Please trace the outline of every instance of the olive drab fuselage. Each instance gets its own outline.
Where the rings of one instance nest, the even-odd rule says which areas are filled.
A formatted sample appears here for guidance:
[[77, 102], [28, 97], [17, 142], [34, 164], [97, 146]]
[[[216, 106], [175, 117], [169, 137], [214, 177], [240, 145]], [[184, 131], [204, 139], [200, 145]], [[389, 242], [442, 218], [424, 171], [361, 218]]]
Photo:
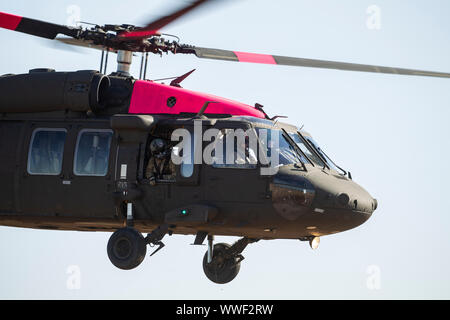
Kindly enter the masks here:
[[[283, 137], [298, 133], [304, 138], [310, 135], [292, 126], [244, 114], [210, 114], [207, 109], [203, 117], [194, 117], [195, 114], [140, 114], [130, 113], [133, 83], [129, 78], [108, 77], [92, 72], [88, 73], [53, 74], [46, 86], [39, 82], [43, 75], [33, 78], [32, 74], [11, 80], [16, 83], [35, 82], [40, 91], [29, 89], [27, 97], [10, 85], [10, 96], [0, 99], [0, 225], [45, 229], [91, 231], [113, 231], [126, 225], [127, 205], [131, 203], [134, 216], [134, 227], [142, 232], [150, 232], [160, 225], [167, 224], [171, 233], [182, 234], [196, 234], [200, 232], [217, 235], [241, 236], [255, 239], [298, 238], [326, 235], [351, 229], [365, 222], [376, 208], [376, 200], [347, 176], [326, 165], [322, 166], [309, 162], [281, 164], [274, 175], [261, 175], [265, 165], [259, 162], [250, 167], [217, 166], [204, 163], [194, 164], [187, 175], [181, 165], [174, 165], [173, 180], [158, 179], [154, 185], [149, 183], [145, 173], [149, 162], [149, 143], [157, 137], [170, 142], [173, 131], [182, 128], [194, 134], [194, 122], [201, 122], [202, 132], [212, 128], [223, 130], [231, 129], [256, 130], [267, 128], [278, 131]], [[5, 80], [0, 78], [0, 89], [8, 87]], [[283, 143], [292, 143], [288, 136]], [[60, 81], [67, 82], [65, 86], [58, 85]]]

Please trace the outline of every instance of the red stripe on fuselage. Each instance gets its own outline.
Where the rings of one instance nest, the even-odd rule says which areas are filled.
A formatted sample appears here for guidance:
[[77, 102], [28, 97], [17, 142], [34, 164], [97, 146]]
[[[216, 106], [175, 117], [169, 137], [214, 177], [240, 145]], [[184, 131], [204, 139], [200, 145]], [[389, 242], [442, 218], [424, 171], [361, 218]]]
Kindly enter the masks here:
[[[180, 88], [161, 84], [149, 81], [139, 80], [135, 82], [131, 99], [129, 111], [130, 114], [171, 114], [194, 113], [198, 113], [206, 101], [212, 101], [216, 102], [209, 105], [205, 113], [208, 114], [227, 114], [243, 116], [251, 116], [259, 118], [265, 118], [265, 114], [251, 106], [224, 98], [219, 97], [212, 95], [192, 91]], [[167, 100], [172, 97], [176, 98], [176, 104], [172, 107], [167, 106]]]
[[240, 63], [241, 62], [257, 63], [266, 64], [277, 64], [275, 60], [272, 55], [260, 54], [241, 52], [234, 51], [234, 53], [237, 57]]
[[22, 19], [22, 17], [6, 13], [0, 12], [0, 27], [3, 28], [11, 30], [15, 30], [19, 24]]

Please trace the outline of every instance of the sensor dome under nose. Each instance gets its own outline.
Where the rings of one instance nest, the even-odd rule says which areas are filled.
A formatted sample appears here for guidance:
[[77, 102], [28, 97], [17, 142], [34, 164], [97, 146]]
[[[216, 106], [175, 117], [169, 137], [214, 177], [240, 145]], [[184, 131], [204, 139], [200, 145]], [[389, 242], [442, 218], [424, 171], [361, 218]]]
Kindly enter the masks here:
[[345, 206], [349, 203], [350, 199], [349, 195], [345, 193], [341, 193], [337, 198], [338, 202], [343, 206]]

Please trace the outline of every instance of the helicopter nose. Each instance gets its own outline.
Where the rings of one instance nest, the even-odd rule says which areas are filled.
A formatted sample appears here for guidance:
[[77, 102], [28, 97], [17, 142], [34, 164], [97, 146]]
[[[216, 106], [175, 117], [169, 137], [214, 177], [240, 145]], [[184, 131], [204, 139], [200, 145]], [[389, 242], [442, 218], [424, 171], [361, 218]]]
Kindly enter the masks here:
[[356, 212], [369, 213], [369, 214], [373, 213], [376, 209], [378, 205], [377, 200], [371, 197], [365, 190], [361, 188], [358, 192], [353, 192], [351, 196], [345, 192], [340, 193], [336, 198], [337, 206], [342, 208], [342, 207], [350, 209]]
[[339, 177], [327, 174], [319, 171], [309, 173], [309, 177], [316, 190], [316, 198], [315, 205], [321, 208], [333, 208], [341, 212], [350, 211], [365, 217], [369, 217], [376, 209], [378, 205], [378, 201], [371, 196], [364, 188], [351, 179], [339, 176]]

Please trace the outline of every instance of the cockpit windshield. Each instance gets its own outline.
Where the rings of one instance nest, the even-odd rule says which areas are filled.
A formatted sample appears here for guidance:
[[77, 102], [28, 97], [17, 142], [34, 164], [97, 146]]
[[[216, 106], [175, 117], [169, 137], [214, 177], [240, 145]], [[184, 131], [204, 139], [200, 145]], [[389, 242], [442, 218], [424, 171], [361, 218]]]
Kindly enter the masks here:
[[315, 149], [321, 156], [326, 162], [329, 168], [339, 172], [341, 172], [345, 175], [347, 172], [335, 164], [326, 154], [311, 137], [305, 137], [305, 138], [310, 144], [310, 145], [314, 147]]
[[291, 145], [290, 141], [284, 136], [283, 131], [276, 129], [256, 128], [258, 135], [260, 141], [265, 150], [267, 157], [272, 160], [274, 156], [278, 155], [277, 163], [280, 165], [296, 164], [300, 162], [303, 163], [307, 163], [308, 161], [304, 156], [295, 149], [294, 145]]
[[309, 159], [313, 164], [321, 167], [325, 167], [326, 166], [323, 160], [318, 156], [314, 150], [312, 150], [311, 146], [307, 145], [307, 141], [306, 143], [298, 133], [289, 133], [289, 135], [292, 139], [297, 145], [300, 149]]

